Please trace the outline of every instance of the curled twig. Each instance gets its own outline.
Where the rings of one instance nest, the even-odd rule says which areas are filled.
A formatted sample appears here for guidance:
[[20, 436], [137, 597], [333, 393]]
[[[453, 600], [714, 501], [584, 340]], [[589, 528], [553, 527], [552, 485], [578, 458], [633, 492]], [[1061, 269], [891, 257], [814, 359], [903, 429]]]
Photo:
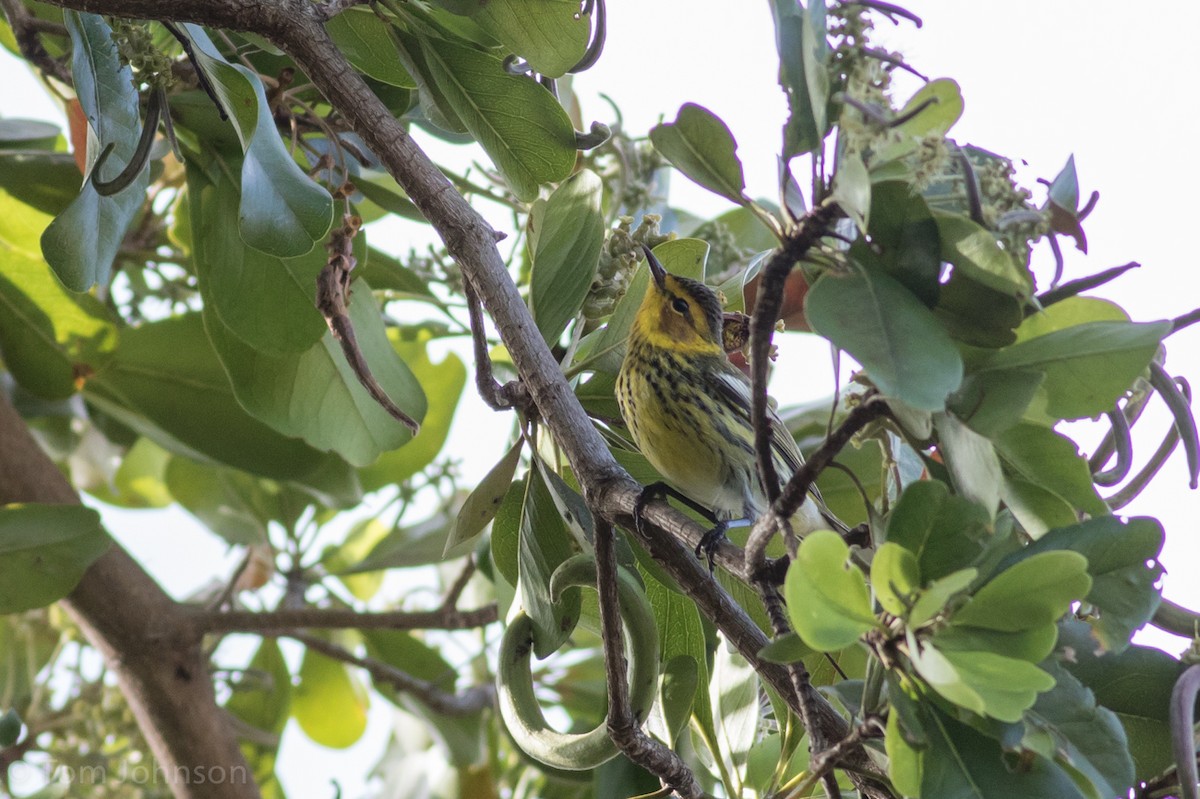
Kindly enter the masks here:
[[923, 23], [921, 19], [910, 11], [901, 7], [879, 0], [845, 0], [841, 5], [852, 6], [860, 6], [878, 11], [895, 24], [899, 24], [897, 17], [905, 19], [911, 22], [918, 28], [922, 27]]
[[982, 208], [981, 192], [977, 176], [970, 159], [963, 150], [959, 149], [956, 155], [964, 174], [964, 182], [967, 198], [970, 218], [981, 226], [986, 226]]
[[1197, 696], [1200, 691], [1200, 664], [1194, 664], [1184, 671], [1177, 680], [1172, 692], [1170, 715], [1173, 749], [1176, 765], [1181, 799], [1198, 799], [1197, 784], [1200, 780], [1197, 770], [1196, 757], [1197, 753], [1194, 730], [1194, 708]]
[[587, 0], [581, 13], [586, 14], [594, 11], [594, 25], [592, 37], [584, 54], [577, 63], [567, 71], [572, 74], [584, 71], [592, 67], [598, 60], [604, 48], [607, 34], [606, 5], [606, 0]]
[[1111, 469], [1093, 472], [1093, 480], [1098, 486], [1111, 487], [1120, 483], [1128, 474], [1132, 466], [1132, 444], [1129, 420], [1119, 406], [1106, 413], [1111, 423], [1111, 430], [1109, 436], [1105, 440], [1111, 440], [1116, 453], [1117, 461]]
[[112, 196], [131, 186], [147, 165], [161, 113], [165, 110], [166, 102], [165, 91], [160, 87], [156, 87], [151, 93], [148, 103], [146, 117], [139, 138], [129, 162], [113, 179], [107, 181], [100, 179], [99, 173], [116, 146], [111, 142], [104, 148], [91, 170], [91, 184], [100, 196]]
[[467, 304], [469, 322], [472, 338], [476, 371], [476, 387], [480, 396], [489, 407], [496, 411], [514, 408], [530, 410], [530, 398], [522, 385], [518, 382], [510, 382], [502, 386], [494, 376], [484, 325], [482, 305], [469, 277], [464, 272], [463, 289]]
[[595, 121], [592, 122], [588, 133], [575, 132], [575, 147], [579, 150], [590, 150], [603, 144], [611, 138], [612, 133], [610, 128], [602, 122]]
[[1159, 363], [1150, 362], [1150, 383], [1163, 399], [1173, 414], [1175, 427], [1182, 441], [1187, 459], [1190, 488], [1196, 489], [1200, 480], [1200, 438], [1190, 406], [1191, 396], [1190, 385], [1181, 377], [1172, 378]]
[[221, 121], [228, 121], [229, 116], [206, 73], [202, 68], [197, 58], [190, 38], [172, 23], [165, 20], [159, 22], [179, 41], [188, 60], [193, 66], [199, 86], [211, 100], [217, 109]]
[[328, 245], [330, 257], [317, 279], [316, 307], [322, 313], [331, 332], [340, 345], [350, 367], [369, 395], [395, 419], [405, 425], [415, 435], [420, 431], [420, 424], [393, 402], [374, 377], [358, 344], [348, 311], [351, 275], [356, 263], [352, 250], [352, 241], [362, 223], [358, 217], [348, 214], [344, 218], [342, 227], [334, 232]]

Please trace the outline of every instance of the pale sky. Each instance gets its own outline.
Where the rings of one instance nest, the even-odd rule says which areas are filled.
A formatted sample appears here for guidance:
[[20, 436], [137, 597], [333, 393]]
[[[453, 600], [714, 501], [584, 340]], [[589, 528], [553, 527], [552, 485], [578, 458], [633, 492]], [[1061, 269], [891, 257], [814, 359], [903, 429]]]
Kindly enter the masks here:
[[[1085, 224], [1091, 251], [1087, 258], [1066, 246], [1068, 279], [1137, 259], [1144, 266], [1100, 294], [1120, 302], [1139, 322], [1174, 317], [1200, 305], [1193, 239], [1200, 171], [1195, 154], [1194, 39], [1200, 27], [1200, 3], [1155, 4], [1156, 17], [1136, 14], [1128, 3], [1063, 1], [929, 0], [905, 4], [926, 22], [922, 30], [879, 22], [880, 43], [905, 52], [908, 62], [930, 77], [955, 77], [962, 89], [966, 112], [951, 136], [1027, 162], [1026, 182], [1054, 176], [1073, 152], [1083, 195], [1098, 189], [1102, 200]], [[693, 1], [682, 14], [680, 3], [650, 0], [635, 3], [612, 0], [607, 48], [599, 64], [574, 82], [587, 120], [609, 121], [609, 108], [596, 94], [602, 90], [622, 108], [626, 130], [641, 135], [662, 118], [673, 119], [682, 102], [697, 102], [721, 116], [736, 136], [750, 194], [774, 198], [775, 156], [786, 106], [774, 80], [777, 66], [767, 3]], [[108, 526], [177, 595], [184, 594], [236, 560], [183, 513], [141, 514], [106, 510]], [[1200, 584], [1187, 573], [1198, 557], [1200, 493], [1187, 490], [1183, 452], [1178, 449], [1158, 479], [1124, 514], [1157, 516], [1167, 529], [1165, 594], [1186, 605], [1200, 608]], [[280, 767], [292, 797], [332, 795], [329, 778], [337, 778], [348, 797], [361, 795], [367, 768], [378, 758], [390, 729], [389, 705], [376, 699], [366, 737], [348, 753], [311, 745], [293, 726], [287, 731]], [[462, 458], [467, 476], [478, 478], [498, 459], [508, 430], [473, 395], [469, 381], [447, 453]], [[826, 347], [813, 336], [785, 336], [773, 391], [784, 404], [827, 394], [829, 387]], [[24, 68], [5, 54], [0, 59], [0, 115], [61, 118]], [[1200, 385], [1200, 324], [1168, 340], [1168, 368]], [[674, 203], [704, 216], [729, 210], [730, 204], [676, 176], [672, 185]], [[1165, 414], [1149, 412], [1136, 429], [1135, 450], [1143, 459], [1167, 427]], [[1167, 636], [1145, 634], [1142, 640], [1178, 653], [1184, 644]], [[480, 157], [469, 150], [433, 145], [435, 152]], [[1050, 256], [1042, 246], [1034, 263], [1042, 276]], [[405, 229], [404, 249], [420, 235]]]

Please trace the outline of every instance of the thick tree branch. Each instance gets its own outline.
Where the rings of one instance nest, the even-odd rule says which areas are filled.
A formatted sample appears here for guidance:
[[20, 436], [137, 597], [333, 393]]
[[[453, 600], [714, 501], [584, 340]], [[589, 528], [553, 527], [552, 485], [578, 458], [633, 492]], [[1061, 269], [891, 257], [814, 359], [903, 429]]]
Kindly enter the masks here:
[[[260, 795], [224, 712], [218, 707], [200, 638], [182, 610], [121, 547], [115, 546], [93, 564], [64, 604], [94, 647], [104, 655], [175, 795], [181, 799], [251, 799]], [[0, 392], [0, 504], [23, 502], [78, 504], [79, 497], [56, 466], [43, 453], [6, 397]], [[216, 774], [226, 775], [224, 781], [213, 781]]]

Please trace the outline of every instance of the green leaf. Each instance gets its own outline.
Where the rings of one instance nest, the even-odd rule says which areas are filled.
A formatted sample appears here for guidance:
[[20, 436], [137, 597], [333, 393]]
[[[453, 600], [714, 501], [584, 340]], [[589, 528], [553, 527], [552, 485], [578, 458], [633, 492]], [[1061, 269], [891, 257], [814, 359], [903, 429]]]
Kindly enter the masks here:
[[951, 573], [930, 583], [922, 589], [908, 614], [907, 621], [909, 627], [916, 627], [924, 624], [948, 608], [950, 601], [963, 592], [975, 581], [979, 571], [974, 568], [966, 568]]
[[831, 531], [817, 531], [802, 540], [796, 559], [788, 570], [785, 586], [785, 594], [789, 616], [796, 631], [806, 643], [818, 651], [826, 652], [844, 648], [855, 642], [864, 633], [878, 625], [872, 610], [865, 578], [857, 566], [849, 562], [849, 549], [840, 536]]
[[[314, 302], [316, 280], [326, 263], [326, 253], [318, 247], [299, 257], [283, 259], [248, 246], [238, 231], [238, 211], [241, 200], [237, 186], [224, 176], [228, 174], [214, 158], [209, 170], [194, 164], [188, 171], [189, 207], [191, 218], [193, 264], [207, 306], [219, 316], [222, 324], [246, 344], [257, 350], [279, 354], [304, 352], [318, 342], [326, 331], [326, 324]], [[230, 169], [236, 173], [236, 160], [223, 159]], [[215, 182], [208, 182], [205, 175], [210, 172], [216, 177]]]
[[64, 597], [73, 590], [90, 565], [108, 550], [113, 543], [100, 524], [99, 515], [93, 510], [77, 505], [57, 505], [14, 504], [0, 506], [0, 615], [20, 612], [48, 605]]
[[1033, 754], [1021, 761], [1020, 768], [1014, 768], [1010, 760], [1006, 759], [1000, 743], [968, 725], [954, 719], [931, 703], [922, 703], [919, 709], [924, 728], [928, 735], [928, 745], [919, 751], [921, 786], [919, 795], [925, 797], [967, 797], [974, 799], [1083, 799], [1070, 777], [1054, 764], [1039, 755]]
[[1007, 631], [1017, 631], [1057, 621], [1069, 608], [1071, 602], [1085, 598], [1093, 582], [1087, 573], [1087, 558], [1075, 552], [1056, 550], [1037, 553], [1006, 568], [977, 590], [971, 600], [953, 616], [953, 624]]
[[1128, 750], [1134, 761], [1137, 780], [1148, 780], [1173, 764], [1169, 712], [1174, 684], [1185, 666], [1173, 657], [1157, 649], [1135, 645], [1118, 652], [1097, 653], [1092, 628], [1080, 621], [1069, 619], [1059, 624], [1061, 646], [1073, 656], [1063, 660], [1062, 666], [1094, 692], [1096, 702], [1114, 712], [1124, 728], [1128, 741]]
[[1043, 486], [1009, 475], [1002, 480], [1002, 498], [1007, 508], [1029, 537], [1037, 539], [1053, 528], [1073, 524], [1078, 517], [1077, 512], [1071, 503]]
[[1156, 584], [1164, 570], [1158, 560], [1164, 541], [1164, 530], [1156, 519], [1137, 517], [1126, 520], [1113, 516], [1103, 516], [1051, 531], [1029, 546], [1010, 557], [1010, 561], [1053, 550], [1071, 550], [1088, 558], [1087, 570], [1093, 583], [1085, 599], [1100, 610], [1099, 618], [1093, 622], [1093, 633], [1103, 649], [1119, 653], [1126, 648], [1133, 633], [1151, 619], [1161, 600]]
[[291, 713], [307, 736], [316, 743], [335, 749], [344, 749], [358, 741], [366, 729], [369, 700], [365, 687], [355, 675], [342, 663], [310, 650], [306, 650], [299, 672], [299, 681], [292, 694]]
[[934, 415], [934, 424], [938, 434], [940, 450], [956, 491], [984, 508], [990, 517], [994, 515], [999, 504], [1002, 478], [1001, 466], [992, 441], [974, 432], [948, 412]]
[[168, 490], [176, 501], [211, 530], [230, 544], [247, 546], [268, 543], [268, 523], [279, 515], [278, 501], [265, 482], [241, 471], [198, 463], [187, 458], [175, 457], [168, 463], [165, 474]]
[[1012, 723], [1020, 720], [1024, 711], [1033, 705], [1039, 692], [1049, 690], [1055, 683], [1052, 677], [1034, 664], [988, 651], [942, 651], [936, 646], [937, 637], [914, 654], [910, 651], [912, 661], [921, 677], [945, 699], [970, 711]]
[[1051, 230], [1071, 237], [1075, 240], [1077, 249], [1087, 253], [1087, 239], [1081, 226], [1078, 212], [1079, 194], [1078, 180], [1073, 155], [1071, 155], [1064, 167], [1049, 186], [1047, 209], [1049, 210]]
[[829, 51], [825, 36], [825, 2], [811, 2], [807, 10], [790, 0], [774, 0], [771, 5], [775, 27], [777, 51], [780, 59], [779, 82], [788, 99], [789, 115], [783, 129], [783, 161], [788, 162], [796, 156], [811, 152], [823, 141], [827, 130], [827, 109], [829, 97], [829, 77], [825, 63]]
[[937, 224], [942, 245], [942, 259], [951, 263], [966, 276], [996, 291], [1023, 301], [1031, 296], [1033, 288], [1032, 279], [1028, 271], [1000, 246], [994, 234], [965, 216], [934, 210], [933, 216]]
[[427, 334], [418, 334], [415, 339], [401, 338], [402, 333], [394, 328], [389, 328], [387, 334], [392, 346], [421, 388], [426, 398], [435, 398], [435, 402], [427, 408], [418, 434], [410, 441], [397, 449], [385, 452], [371, 465], [359, 471], [365, 491], [373, 491], [385, 485], [397, 485], [422, 471], [434, 460], [445, 444], [454, 414], [466, 383], [466, 366], [455, 352], [447, 352], [441, 363], [434, 363], [429, 357], [429, 339]]
[[938, 299], [941, 268], [941, 247], [937, 225], [924, 199], [907, 182], [887, 181], [869, 186], [867, 194], [870, 200], [869, 225], [870, 245], [861, 237], [851, 245], [850, 254], [853, 260], [871, 269], [883, 271], [903, 285], [927, 306], [933, 306]]
[[536, 199], [540, 184], [561, 180], [571, 173], [576, 159], [574, 129], [566, 113], [551, 94], [537, 82], [506, 73], [499, 58], [472, 48], [438, 39], [426, 39], [424, 53], [429, 70], [438, 87], [471, 134], [488, 154], [515, 195], [526, 203]]
[[919, 572], [923, 581], [937, 579], [970, 565], [982, 551], [992, 534], [990, 514], [979, 505], [961, 496], [952, 495], [945, 484], [934, 480], [922, 480], [907, 486], [887, 520], [886, 541], [902, 546], [914, 554], [919, 565]]
[[[1041, 663], [1054, 649], [1057, 637], [1057, 629], [1054, 624], [1042, 624], [1016, 631], [1006, 631], [953, 624], [939, 628], [933, 638], [940, 651], [991, 652], [1032, 663]], [[977, 572], [973, 569], [967, 569], [944, 579], [948, 582], [955, 578], [959, 586], [966, 587]]]
[[[348, 365], [341, 347], [328, 330], [319, 342], [303, 353], [276, 355], [254, 350], [232, 334], [206, 304], [204, 314], [205, 328], [227, 374], [237, 399], [248, 412], [284, 435], [299, 437], [318, 449], [334, 452], [358, 467], [375, 462], [381, 453], [401, 447], [413, 438], [409, 429], [387, 413], [366, 391]], [[428, 407], [422, 389], [408, 368], [389, 344], [379, 310], [367, 285], [360, 279], [350, 286], [349, 315], [359, 347], [377, 382], [394, 402], [419, 421]]]
[[1042, 694], [1024, 720], [1025, 732], [1021, 744], [1027, 749], [1035, 749], [1035, 742], [1043, 744], [1036, 750], [1054, 761], [1075, 779], [1076, 784], [1090, 796], [1100, 799], [1127, 795], [1135, 780], [1134, 764], [1129, 752], [1125, 733], [1116, 714], [1106, 708], [1097, 706], [1094, 694], [1083, 685], [1061, 664], [1053, 660], [1043, 665], [1056, 680], [1055, 689]]
[[1169, 333], [1171, 323], [1167, 321], [1154, 323], [1131, 323], [1116, 321], [1096, 321], [1070, 327], [1023, 341], [998, 351], [978, 367], [979, 372], [1016, 369], [1037, 369], [1046, 374], [1043, 390], [1046, 396], [1046, 411], [1057, 419], [1076, 419], [1095, 415], [1111, 410], [1117, 400], [1143, 371], [1156, 351], [1163, 337]]
[[233, 691], [224, 706], [226, 710], [253, 728], [274, 734], [281, 734], [289, 716], [292, 688], [290, 673], [276, 640], [264, 639], [246, 667], [241, 681], [232, 685]]
[[[132, 70], [121, 62], [107, 23], [99, 15], [66, 10], [62, 17], [73, 42], [72, 71], [75, 91], [99, 146], [114, 145], [104, 170], [114, 176], [132, 158], [141, 128], [137, 91], [132, 87]], [[142, 205], [148, 181], [148, 170], [144, 168], [130, 186], [113, 196], [103, 197], [96, 192], [90, 175], [76, 199], [45, 229], [41, 241], [45, 258], [64, 285], [72, 291], [83, 292], [95, 284], [108, 284], [113, 262], [129, 225]], [[97, 153], [89, 152], [89, 161], [94, 163]]]
[[171, 455], [148, 438], [139, 437], [132, 447], [128, 449], [112, 479], [110, 487], [100, 491], [89, 489], [89, 493], [105, 502], [127, 508], [164, 508], [174, 501], [166, 485], [166, 471]]
[[1074, 507], [1093, 516], [1107, 515], [1110, 511], [1095, 491], [1090, 469], [1073, 442], [1049, 428], [1030, 423], [1022, 423], [1008, 429], [994, 439], [997, 451], [1007, 469], [1025, 481], [1042, 487], [1060, 496]]
[[856, 153], [843, 153], [839, 159], [835, 174], [831, 199], [836, 202], [847, 216], [854, 221], [860, 232], [865, 234], [868, 229], [872, 187], [869, 175], [861, 156]]
[[814, 330], [848, 353], [862, 364], [873, 383], [886, 395], [897, 398], [920, 410], [939, 410], [945, 406], [946, 397], [962, 383], [963, 364], [957, 348], [929, 310], [903, 286], [887, 275], [866, 270], [857, 270], [847, 275], [823, 274], [812, 287], [805, 298], [806, 316]]
[[453, 512], [441, 511], [417, 523], [389, 530], [385, 536], [379, 537], [372, 531], [372, 538], [379, 541], [362, 560], [341, 570], [341, 574], [358, 574], [394, 568], [402, 568], [427, 565], [442, 562], [447, 539], [453, 524]]
[[745, 186], [742, 165], [736, 154], [737, 145], [729, 129], [721, 119], [704, 107], [687, 102], [680, 109], [674, 123], [662, 123], [652, 128], [649, 135], [654, 147], [674, 166], [697, 184], [739, 205], [745, 205], [750, 201], [744, 194]]
[[783, 664], [793, 663], [813, 654], [813, 650], [805, 644], [801, 638], [794, 632], [789, 632], [776, 638], [758, 652], [758, 657], [767, 662]]
[[326, 23], [326, 30], [346, 58], [362, 73], [389, 85], [405, 88], [416, 88], [416, 83], [401, 64], [395, 42], [390, 33], [390, 25], [381, 19], [370, 9], [349, 8], [340, 12]]
[[958, 391], [950, 397], [947, 407], [970, 428], [981, 436], [994, 438], [1008, 430], [1020, 421], [1044, 381], [1044, 373], [1030, 369], [1008, 369], [968, 374]]
[[53, 216], [59, 214], [80, 194], [82, 179], [73, 155], [63, 152], [21, 151], [0, 152], [0, 188], [21, 202], [41, 212]]
[[279, 479], [358, 484], [343, 460], [312, 448], [298, 439], [285, 437], [246, 413], [236, 401], [228, 379], [205, 334], [199, 313], [191, 313], [126, 329], [109, 365], [86, 384], [85, 397], [106, 412], [172, 452], [200, 460], [214, 460], [263, 476]]
[[886, 542], [877, 549], [871, 564], [871, 584], [875, 592], [876, 599], [885, 610], [896, 616], [906, 616], [912, 601], [921, 586], [921, 576], [916, 556], [911, 551], [893, 542]]
[[[953, 79], [941, 78], [925, 83], [905, 104], [897, 113], [896, 117], [903, 117], [916, 112], [914, 116], [890, 131], [894, 141], [881, 146], [872, 159], [875, 166], [910, 155], [918, 149], [922, 140], [932, 136], [944, 136], [962, 116], [964, 105], [959, 86]], [[930, 100], [934, 101], [922, 110], [916, 110]]]
[[511, 485], [524, 443], [524, 439], [518, 439], [503, 457], [485, 476], [472, 491], [465, 501], [457, 516], [454, 528], [447, 540], [445, 553], [458, 552], [467, 544], [475, 540], [497, 513]]
[[574, 554], [573, 543], [539, 470], [533, 469], [528, 476], [519, 529], [517, 594], [523, 607], [533, 622], [534, 652], [538, 658], [544, 658], [559, 648], [572, 632], [579, 617], [580, 597], [578, 590], [567, 591], [556, 603], [549, 595], [550, 577], [558, 566]]
[[60, 132], [58, 126], [41, 120], [16, 118], [0, 119], [0, 145], [7, 149], [53, 150], [59, 140]]
[[[686, 697], [682, 696], [687, 681], [688, 667], [676, 666], [676, 682], [671, 692], [679, 704], [669, 707], [664, 703], [663, 708], [667, 730], [677, 736], [693, 714], [703, 729], [713, 735], [714, 719], [707, 688], [710, 682], [709, 647], [700, 614], [695, 604], [689, 597], [669, 588], [644, 569], [638, 569], [652, 607], [659, 635], [661, 659], [664, 666], [678, 660], [691, 661], [692, 694]], [[664, 684], [662, 690], [665, 696], [668, 687]]]
[[321, 554], [320, 563], [326, 573], [337, 576], [354, 597], [364, 602], [371, 600], [382, 586], [385, 575], [378, 571], [374, 571], [354, 574], [344, 573], [363, 560], [393, 531], [376, 516], [358, 520], [352, 525], [339, 545], [327, 547]]
[[185, 22], [183, 27], [191, 40], [198, 65], [204, 70], [224, 108], [234, 123], [244, 154], [241, 172], [241, 201], [239, 207], [239, 229], [242, 237], [249, 246], [282, 258], [299, 256], [309, 252], [329, 232], [333, 215], [332, 199], [327, 191], [307, 176], [292, 158], [280, 137], [262, 84], [257, 74], [241, 64], [228, 64], [201, 27]]
[[1129, 316], [1120, 306], [1108, 300], [1085, 296], [1074, 296], [1052, 304], [1026, 317], [1017, 330], [1017, 341], [1025, 341], [1054, 332], [1090, 322], [1105, 321], [1130, 322]]
[[556, 343], [569, 322], [576, 316], [591, 287], [604, 238], [605, 221], [601, 208], [603, 185], [594, 172], [584, 169], [564, 181], [545, 201], [539, 200], [532, 207], [528, 218], [529, 242], [533, 263], [530, 276], [530, 307], [534, 320], [548, 345]]
[[16, 200], [6, 192], [0, 190], [0, 351], [6, 368], [25, 389], [45, 399], [62, 399], [76, 392], [76, 379], [100, 371], [116, 344], [117, 331], [103, 305], [90, 295], [73, 295], [66, 291], [41, 256], [39, 237], [50, 220], [46, 215]]
[[528, 62], [533, 71], [551, 78], [561, 77], [581, 59], [587, 48], [591, 32], [590, 14], [580, 14], [580, 4], [574, 0], [479, 0], [478, 8], [473, 17], [481, 26], [498, 39], [505, 48]]

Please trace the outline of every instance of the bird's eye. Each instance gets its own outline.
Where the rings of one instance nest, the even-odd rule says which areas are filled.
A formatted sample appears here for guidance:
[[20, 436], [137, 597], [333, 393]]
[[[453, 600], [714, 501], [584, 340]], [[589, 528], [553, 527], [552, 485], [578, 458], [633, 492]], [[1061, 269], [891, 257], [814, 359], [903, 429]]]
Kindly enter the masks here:
[[686, 314], [689, 310], [689, 305], [685, 299], [676, 297], [672, 301], [672, 308], [677, 312], [681, 314]]

